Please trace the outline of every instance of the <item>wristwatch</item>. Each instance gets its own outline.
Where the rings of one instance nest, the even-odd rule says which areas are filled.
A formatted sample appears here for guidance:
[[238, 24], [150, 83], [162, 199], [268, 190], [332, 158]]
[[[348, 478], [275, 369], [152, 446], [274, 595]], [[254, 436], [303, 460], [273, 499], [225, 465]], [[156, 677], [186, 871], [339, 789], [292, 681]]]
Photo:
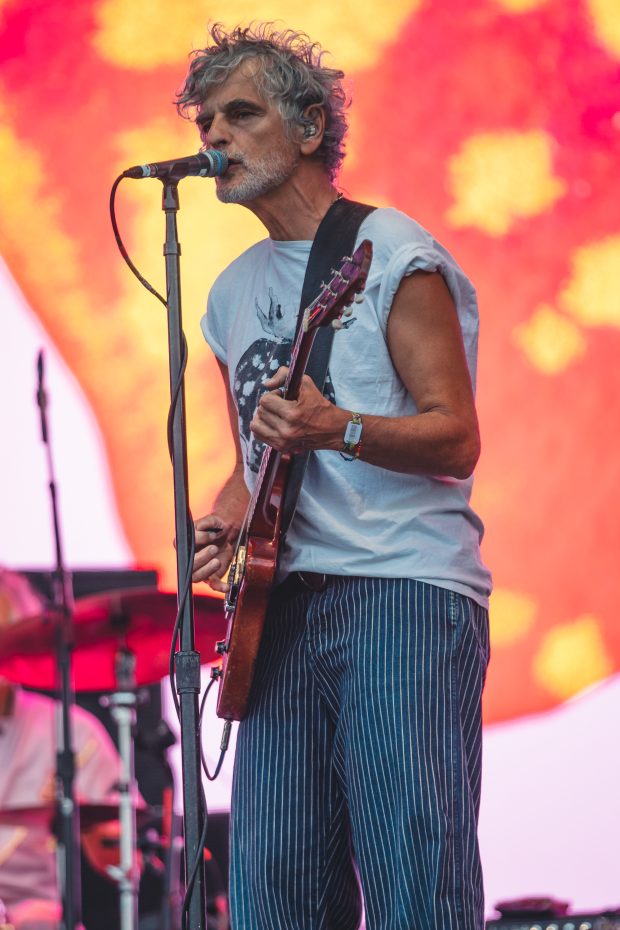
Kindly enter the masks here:
[[352, 461], [358, 458], [360, 453], [362, 443], [361, 441], [363, 426], [360, 413], [352, 413], [344, 433], [343, 442], [343, 448], [340, 453], [341, 457], [347, 461]]

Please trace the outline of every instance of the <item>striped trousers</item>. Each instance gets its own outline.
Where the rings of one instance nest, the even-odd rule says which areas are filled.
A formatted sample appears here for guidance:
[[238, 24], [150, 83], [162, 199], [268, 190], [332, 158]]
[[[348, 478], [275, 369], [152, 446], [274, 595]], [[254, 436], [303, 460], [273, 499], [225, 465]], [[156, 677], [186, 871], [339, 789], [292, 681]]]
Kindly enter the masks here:
[[483, 895], [477, 836], [481, 767], [481, 697], [488, 658], [488, 612], [463, 595], [413, 580], [336, 577], [322, 593], [285, 584], [272, 598], [256, 672], [249, 716], [239, 725], [232, 800], [230, 893], [233, 930], [357, 930], [364, 910], [367, 930], [483, 930]]

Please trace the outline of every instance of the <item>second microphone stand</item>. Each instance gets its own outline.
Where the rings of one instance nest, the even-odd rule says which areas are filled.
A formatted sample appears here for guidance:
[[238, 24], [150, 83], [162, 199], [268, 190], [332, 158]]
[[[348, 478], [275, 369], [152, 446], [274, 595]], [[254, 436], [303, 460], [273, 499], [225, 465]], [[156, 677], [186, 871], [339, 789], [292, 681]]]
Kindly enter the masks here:
[[81, 882], [79, 840], [79, 810], [76, 804], [74, 790], [75, 768], [75, 756], [72, 738], [72, 708], [74, 704], [71, 655], [73, 646], [73, 598], [71, 577], [65, 569], [57, 501], [57, 492], [47, 417], [47, 397], [44, 380], [44, 352], [40, 350], [37, 361], [38, 380], [37, 401], [40, 410], [41, 434], [46, 450], [55, 547], [56, 565], [53, 575], [53, 602], [58, 618], [56, 630], [56, 713], [57, 735], [56, 772], [56, 807], [58, 827], [58, 865], [62, 911], [62, 930], [75, 930], [81, 923]]

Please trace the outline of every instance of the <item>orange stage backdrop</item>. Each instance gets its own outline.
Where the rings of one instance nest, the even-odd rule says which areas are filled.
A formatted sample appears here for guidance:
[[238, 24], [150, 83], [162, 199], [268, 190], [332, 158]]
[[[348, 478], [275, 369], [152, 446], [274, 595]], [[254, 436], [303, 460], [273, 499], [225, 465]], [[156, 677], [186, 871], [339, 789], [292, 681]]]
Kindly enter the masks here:
[[[494, 658], [485, 699], [488, 722], [549, 708], [620, 668], [620, 634], [616, 619], [619, 528], [617, 434], [620, 358], [620, 24], [616, 0], [393, 0], [379, 6], [366, 0], [310, 5], [293, 0], [268, 3], [152, 0], [146, 5], [135, 0], [0, 0], [0, 153], [0, 250], [11, 272], [82, 385], [103, 431], [121, 519], [138, 563], [159, 566], [168, 585], [174, 582], [171, 478], [165, 440], [168, 387], [165, 312], [141, 289], [117, 255], [106, 210], [113, 177], [130, 164], [192, 152], [199, 146], [193, 128], [177, 118], [171, 100], [185, 73], [187, 51], [204, 43], [206, 21], [224, 16], [230, 25], [260, 15], [304, 29], [322, 42], [350, 75], [355, 102], [342, 187], [353, 197], [396, 206], [414, 215], [453, 251], [479, 288], [482, 322], [479, 403], [484, 445], [474, 502], [488, 525], [484, 554], [496, 577], [492, 616]], [[219, 269], [263, 232], [243, 209], [218, 205], [210, 182], [190, 179], [182, 183], [180, 225], [185, 326], [191, 351], [187, 382], [191, 495], [194, 514], [205, 513], [232, 462], [223, 394], [198, 326], [207, 291]], [[131, 253], [147, 278], [163, 288], [161, 185], [127, 181], [119, 190], [120, 225]]]

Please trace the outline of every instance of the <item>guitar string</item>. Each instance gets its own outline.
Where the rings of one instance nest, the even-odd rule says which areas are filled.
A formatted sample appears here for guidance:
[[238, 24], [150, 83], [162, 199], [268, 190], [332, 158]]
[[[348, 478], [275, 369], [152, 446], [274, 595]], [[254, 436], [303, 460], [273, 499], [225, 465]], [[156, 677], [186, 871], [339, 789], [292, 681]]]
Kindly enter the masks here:
[[[302, 317], [302, 324], [299, 328], [291, 353], [289, 371], [283, 390], [283, 397], [285, 397], [292, 378], [292, 374], [300, 352], [303, 339], [318, 314], [326, 308], [321, 304], [327, 294], [333, 297], [335, 287], [340, 301], [351, 285], [351, 279], [343, 273], [345, 264], [336, 272], [327, 285], [323, 285], [322, 290], [303, 312]], [[232, 574], [233, 580], [236, 573], [237, 554], [247, 541], [250, 526], [254, 518], [258, 501], [266, 474], [272, 460], [273, 447], [267, 446], [263, 452], [253, 493], [237, 538], [235, 549], [235, 557], [232, 563], [233, 570]], [[348, 259], [359, 269], [357, 254]], [[338, 292], [342, 287], [342, 293]]]

